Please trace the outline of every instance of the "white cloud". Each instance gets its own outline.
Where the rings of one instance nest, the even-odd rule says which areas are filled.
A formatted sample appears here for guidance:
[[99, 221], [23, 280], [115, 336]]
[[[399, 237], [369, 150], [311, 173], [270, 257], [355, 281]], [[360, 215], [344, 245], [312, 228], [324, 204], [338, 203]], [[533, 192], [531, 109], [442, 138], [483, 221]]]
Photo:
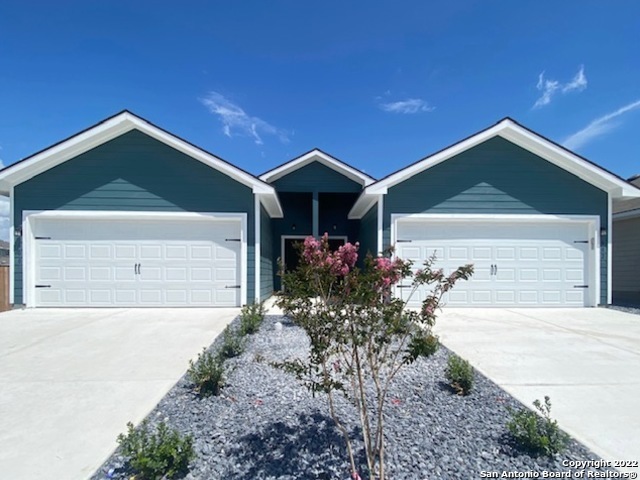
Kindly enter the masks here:
[[586, 89], [588, 84], [586, 76], [584, 73], [584, 66], [582, 65], [579, 70], [571, 81], [565, 84], [562, 84], [556, 80], [544, 79], [545, 72], [540, 73], [536, 87], [541, 93], [540, 97], [536, 101], [532, 108], [539, 108], [549, 104], [555, 94], [559, 92], [563, 94], [574, 92], [580, 92]]
[[569, 136], [563, 143], [564, 147], [574, 150], [583, 146], [595, 138], [600, 136], [610, 131], [619, 125], [613, 120], [630, 111], [640, 109], [640, 99], [624, 106], [613, 112], [609, 113], [594, 120], [584, 128]]
[[[0, 239], [8, 241], [9, 237], [9, 219], [10, 211], [9, 198], [0, 195]], [[0, 159], [0, 169], [5, 168], [4, 162]]]
[[410, 98], [409, 99], [401, 101], [385, 103], [380, 103], [379, 105], [382, 110], [393, 113], [409, 114], [413, 114], [421, 112], [430, 112], [436, 109], [432, 106], [422, 99]]
[[584, 73], [584, 66], [582, 65], [579, 70], [570, 83], [565, 84], [562, 90], [563, 93], [567, 93], [575, 90], [579, 92], [585, 90], [587, 87], [587, 81], [586, 77]]
[[218, 116], [223, 126], [223, 132], [226, 136], [231, 137], [235, 134], [253, 138], [254, 142], [259, 145], [263, 144], [262, 135], [272, 135], [278, 137], [281, 142], [288, 143], [290, 134], [286, 131], [278, 128], [257, 117], [251, 116], [244, 111], [239, 105], [235, 104], [218, 92], [210, 91], [205, 98], [198, 99], [212, 113]]

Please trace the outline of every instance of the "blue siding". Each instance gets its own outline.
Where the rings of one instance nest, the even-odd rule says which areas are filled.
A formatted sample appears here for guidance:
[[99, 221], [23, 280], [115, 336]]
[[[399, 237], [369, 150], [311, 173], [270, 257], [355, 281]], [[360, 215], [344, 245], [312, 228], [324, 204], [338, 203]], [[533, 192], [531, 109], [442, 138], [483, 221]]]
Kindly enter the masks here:
[[362, 188], [360, 184], [351, 180], [340, 173], [318, 162], [312, 162], [270, 183], [274, 186], [278, 192], [360, 192]]
[[[254, 247], [253, 194], [250, 188], [182, 153], [138, 131], [133, 130], [47, 171], [15, 187], [15, 223], [20, 226], [22, 219], [22, 212], [26, 210], [51, 210], [55, 209], [78, 210], [170, 211], [219, 212], [247, 212], [247, 287], [249, 300], [254, 298]], [[15, 303], [22, 304], [22, 246], [16, 241]]]
[[261, 205], [260, 214], [261, 234], [260, 245], [261, 249], [260, 274], [260, 299], [264, 300], [270, 297], [273, 292], [274, 264], [273, 257], [273, 235], [271, 225], [271, 220], [265, 209]]
[[[427, 170], [422, 172], [391, 188], [384, 198], [384, 222], [383, 241], [386, 248], [390, 242], [390, 217], [391, 213], [540, 214], [575, 214], [600, 215], [601, 226], [607, 226], [607, 193], [528, 151], [500, 137], [495, 137], [483, 143]], [[607, 238], [603, 236], [601, 252], [601, 302], [606, 304], [607, 282]]]
[[377, 203], [362, 217], [360, 224], [360, 229], [358, 239], [360, 243], [359, 254], [359, 259], [364, 259], [369, 252], [373, 256], [377, 256], [377, 214], [378, 208]]

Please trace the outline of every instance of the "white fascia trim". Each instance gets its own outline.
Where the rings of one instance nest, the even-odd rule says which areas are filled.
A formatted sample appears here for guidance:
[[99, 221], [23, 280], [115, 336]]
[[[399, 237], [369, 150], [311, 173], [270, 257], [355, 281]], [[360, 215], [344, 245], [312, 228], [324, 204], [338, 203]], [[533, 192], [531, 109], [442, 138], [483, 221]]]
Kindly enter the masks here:
[[259, 177], [262, 181], [270, 183], [296, 170], [316, 161], [328, 167], [365, 187], [375, 182], [375, 180], [359, 171], [318, 150], [314, 150], [274, 169], [265, 173]]
[[603, 190], [613, 193], [615, 197], [640, 197], [640, 190], [610, 173], [557, 146], [545, 139], [528, 131], [510, 120], [506, 119], [492, 127], [404, 169], [368, 187], [364, 193], [386, 193], [387, 189], [409, 178], [473, 147], [493, 137], [498, 135], [564, 169], [574, 174], [585, 181]]
[[374, 184], [366, 189], [364, 193], [378, 194], [387, 193], [388, 188], [400, 183], [409, 178], [471, 148], [476, 145], [498, 134], [500, 130], [500, 124], [493, 127], [454, 145], [442, 151], [424, 159]]
[[261, 297], [260, 293], [261, 281], [260, 277], [261, 271], [261, 204], [259, 196], [255, 193], [254, 198], [254, 250], [255, 264], [254, 268], [255, 282], [254, 302], [259, 303]]
[[608, 239], [607, 248], [607, 304], [612, 304], [612, 283], [613, 279], [612, 270], [613, 239], [613, 202], [612, 195], [608, 194], [607, 229], [607, 241]]
[[378, 194], [374, 195], [362, 192], [356, 201], [351, 209], [348, 214], [348, 219], [353, 220], [362, 218], [378, 200], [382, 196]]
[[32, 222], [40, 218], [89, 219], [138, 220], [222, 221], [236, 220], [241, 223], [241, 256], [240, 263], [241, 287], [240, 292], [241, 304], [248, 302], [247, 276], [247, 244], [248, 240], [247, 223], [247, 213], [213, 212], [157, 212], [135, 211], [70, 211], [60, 210], [30, 211], [24, 210], [23, 214], [22, 227], [23, 256], [22, 260], [23, 268], [23, 303], [28, 307], [33, 307], [35, 296], [34, 288], [27, 288], [31, 279], [35, 277], [35, 250], [32, 245], [35, 240], [32, 233]]
[[10, 207], [9, 230], [9, 245], [10, 243], [9, 256], [9, 303], [14, 305], [15, 276], [15, 237], [14, 214], [14, 188], [11, 186], [9, 198]]
[[589, 261], [590, 281], [595, 287], [589, 299], [591, 306], [596, 306], [600, 304], [600, 296], [601, 288], [600, 275], [601, 265], [600, 258], [601, 254], [600, 219], [600, 215], [574, 215], [518, 214], [407, 214], [400, 213], [391, 215], [390, 241], [392, 246], [396, 244], [397, 226], [398, 222], [405, 220], [418, 220], [431, 221], [438, 223], [458, 222], [463, 223], [476, 222], [523, 223], [553, 223], [582, 222], [588, 224], [590, 240], [594, 246], [594, 250]]
[[574, 215], [570, 214], [566, 215], [540, 214], [448, 214], [414, 213], [395, 213], [391, 215], [392, 223], [396, 221], [421, 219], [437, 221], [450, 221], [471, 222], [475, 221], [482, 222], [492, 221], [499, 222], [510, 222], [533, 223], [545, 222], [592, 221], [599, 219], [599, 215]]
[[0, 171], [0, 183], [7, 182], [14, 186], [19, 184], [41, 173], [104, 143], [132, 130], [136, 129], [226, 175], [248, 187], [255, 193], [274, 196], [274, 201], [277, 207], [272, 206], [268, 207], [276, 216], [281, 209], [274, 188], [266, 183], [212, 155], [152, 125], [127, 111], [115, 117], [40, 153], [18, 165], [11, 168], [4, 175]]
[[604, 170], [588, 162], [574, 154], [516, 125], [512, 124], [500, 131], [500, 136], [543, 158], [557, 166], [577, 176], [587, 182], [601, 189], [611, 193], [616, 197], [628, 197], [635, 198], [640, 197], [640, 190], [627, 182]]
[[384, 218], [384, 211], [383, 202], [384, 196], [380, 194], [378, 198], [377, 211], [377, 254], [381, 255], [384, 250], [383, 238]]
[[0, 181], [5, 181], [15, 186], [39, 174], [64, 162], [135, 128], [133, 124], [125, 119], [124, 114], [109, 120], [64, 142], [47, 149], [32, 157], [14, 166], [7, 167], [6, 171], [0, 172]]
[[277, 194], [272, 194], [274, 195], [268, 194], [269, 195], [259, 194], [260, 201], [264, 205], [265, 209], [271, 218], [284, 218], [284, 213]]

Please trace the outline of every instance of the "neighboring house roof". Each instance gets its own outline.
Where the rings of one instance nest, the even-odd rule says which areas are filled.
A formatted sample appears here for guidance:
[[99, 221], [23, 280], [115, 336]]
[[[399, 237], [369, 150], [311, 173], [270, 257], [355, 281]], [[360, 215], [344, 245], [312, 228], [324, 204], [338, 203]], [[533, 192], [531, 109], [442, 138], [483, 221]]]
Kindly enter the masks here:
[[490, 127], [466, 138], [450, 146], [393, 173], [366, 187], [354, 205], [349, 214], [349, 218], [355, 219], [360, 218], [374, 205], [380, 196], [386, 194], [388, 189], [412, 177], [484, 142], [494, 137], [499, 136], [575, 175], [587, 182], [611, 194], [613, 199], [630, 198], [640, 198], [640, 188], [598, 165], [556, 143], [521, 125], [512, 119], [507, 117]]
[[247, 172], [128, 111], [125, 110], [95, 125], [11, 165], [0, 171], [0, 194], [9, 195], [12, 188], [31, 178], [134, 129], [138, 130], [228, 176], [250, 188], [260, 199], [271, 217], [283, 217], [283, 212], [275, 190], [272, 186]]
[[[640, 199], [635, 198], [631, 199], [627, 199], [620, 201], [614, 203], [613, 208], [614, 215], [614, 219], [619, 219], [640, 216]], [[628, 179], [629, 182], [638, 187], [640, 187], [640, 175], [636, 175]]]
[[270, 183], [275, 181], [313, 162], [318, 162], [354, 181], [365, 187], [375, 182], [374, 178], [359, 170], [326, 153], [316, 147], [312, 150], [278, 166], [260, 175], [259, 178], [264, 181]]

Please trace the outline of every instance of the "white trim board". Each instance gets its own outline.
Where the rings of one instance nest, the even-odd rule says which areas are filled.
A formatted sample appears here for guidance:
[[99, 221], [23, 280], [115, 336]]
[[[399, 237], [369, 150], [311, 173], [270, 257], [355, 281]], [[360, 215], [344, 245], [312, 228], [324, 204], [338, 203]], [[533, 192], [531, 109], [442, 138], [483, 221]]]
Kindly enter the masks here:
[[640, 189], [598, 166], [559, 146], [539, 135], [529, 130], [507, 117], [495, 125], [419, 161], [386, 177], [381, 180], [366, 187], [354, 205], [349, 213], [349, 218], [357, 219], [362, 217], [366, 212], [371, 201], [370, 196], [387, 194], [389, 189], [413, 176], [437, 165], [494, 137], [499, 136], [513, 143], [563, 169], [577, 176], [583, 180], [609, 193], [615, 198], [640, 198]]
[[39, 174], [128, 132], [135, 129], [179, 151], [228, 176], [251, 189], [255, 193], [264, 195], [262, 200], [269, 214], [273, 217], [283, 217], [283, 212], [274, 188], [250, 174], [203, 150], [175, 136], [128, 111], [124, 111], [78, 134], [5, 169], [0, 172], [0, 193], [8, 193], [10, 188], [28, 180]]
[[307, 165], [316, 161], [327, 167], [364, 186], [372, 184], [375, 180], [374, 178], [327, 154], [318, 149], [313, 150], [282, 165], [266, 172], [259, 177], [262, 181], [270, 183], [279, 179]]
[[529, 215], [521, 214], [399, 214], [391, 214], [390, 237], [391, 245], [396, 245], [397, 226], [398, 222], [416, 220], [421, 220], [425, 222], [442, 223], [489, 223], [494, 222], [515, 224], [550, 223], [584, 223], [588, 225], [588, 240], [592, 246], [592, 252], [590, 256], [588, 265], [589, 271], [589, 283], [595, 286], [589, 293], [589, 305], [594, 306], [601, 304], [601, 283], [600, 279], [601, 267], [600, 261], [601, 249], [600, 226], [600, 215], [555, 215], [535, 214]]
[[41, 218], [54, 219], [71, 219], [134, 220], [208, 222], [236, 220], [240, 223], [241, 246], [240, 251], [240, 303], [243, 304], [248, 302], [247, 281], [247, 251], [247, 213], [211, 212], [157, 212], [135, 211], [84, 211], [62, 210], [47, 210], [45, 211], [23, 211], [22, 229], [23, 249], [22, 263], [23, 267], [23, 302], [28, 308], [34, 307], [35, 295], [35, 287], [28, 287], [35, 284], [35, 258], [34, 239], [32, 231], [33, 222]]

